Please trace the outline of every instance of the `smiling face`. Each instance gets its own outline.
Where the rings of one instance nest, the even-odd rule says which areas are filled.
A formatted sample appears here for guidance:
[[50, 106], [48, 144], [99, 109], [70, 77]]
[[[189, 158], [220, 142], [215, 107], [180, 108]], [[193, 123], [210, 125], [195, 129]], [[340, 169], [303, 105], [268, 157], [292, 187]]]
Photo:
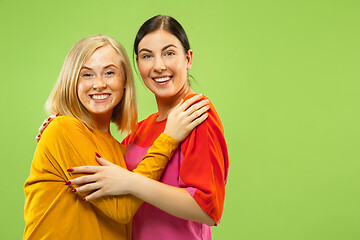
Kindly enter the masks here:
[[193, 51], [189, 50], [185, 55], [184, 49], [181, 43], [177, 38], [177, 37], [165, 30], [160, 29], [146, 35], [139, 43], [138, 48], [137, 64], [138, 66], [139, 72], [145, 84], [155, 95], [157, 99], [181, 98], [189, 92], [190, 88], [188, 80], [187, 71], [191, 68]]
[[89, 57], [80, 70], [77, 91], [78, 96], [80, 101], [94, 119], [109, 119], [109, 123], [114, 108], [122, 99], [125, 82], [124, 73], [121, 61], [121, 58], [117, 51], [110, 45], [106, 45], [95, 50], [93, 54]]

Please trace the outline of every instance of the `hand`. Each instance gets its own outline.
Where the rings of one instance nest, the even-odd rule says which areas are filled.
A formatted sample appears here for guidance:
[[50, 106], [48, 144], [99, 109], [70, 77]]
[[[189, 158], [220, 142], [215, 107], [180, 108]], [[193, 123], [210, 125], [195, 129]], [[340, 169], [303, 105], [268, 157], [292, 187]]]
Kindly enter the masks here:
[[91, 191], [93, 192], [82, 200], [87, 201], [92, 200], [103, 196], [114, 195], [123, 195], [129, 193], [129, 187], [131, 187], [130, 180], [134, 173], [129, 171], [126, 169], [112, 163], [100, 157], [96, 156], [96, 160], [98, 161], [101, 166], [87, 166], [75, 167], [67, 170], [69, 172], [74, 173], [91, 174], [73, 179], [65, 184], [68, 185], [83, 185], [79, 187], [72, 190], [74, 192], [86, 192]]
[[166, 126], [164, 132], [165, 133], [180, 142], [184, 140], [193, 129], [205, 120], [209, 116], [206, 112], [209, 108], [209, 100], [203, 100], [197, 103], [197, 101], [201, 100], [203, 96], [201, 94], [193, 97], [189, 99], [184, 102], [183, 99], [169, 114], [167, 120]]
[[57, 114], [55, 115], [48, 116], [50, 117], [48, 118], [47, 119], [43, 121], [43, 123], [40, 127], [38, 131], [39, 131], [39, 133], [36, 137], [36, 141], [39, 142], [40, 139], [42, 134], [45, 129], [53, 119], [54, 119], [61, 114]]

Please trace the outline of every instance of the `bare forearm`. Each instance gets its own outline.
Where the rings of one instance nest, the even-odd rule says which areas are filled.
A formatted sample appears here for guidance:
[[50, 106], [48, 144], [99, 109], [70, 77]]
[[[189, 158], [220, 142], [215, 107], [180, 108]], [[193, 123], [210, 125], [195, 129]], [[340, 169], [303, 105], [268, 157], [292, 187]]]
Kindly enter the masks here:
[[215, 223], [205, 212], [197, 203], [189, 193], [184, 189], [164, 184], [147, 178], [138, 174], [134, 173], [132, 177], [133, 177], [133, 183], [135, 183], [131, 185], [130, 193], [158, 208], [176, 217], [188, 220], [200, 222], [204, 223], [212, 227]]

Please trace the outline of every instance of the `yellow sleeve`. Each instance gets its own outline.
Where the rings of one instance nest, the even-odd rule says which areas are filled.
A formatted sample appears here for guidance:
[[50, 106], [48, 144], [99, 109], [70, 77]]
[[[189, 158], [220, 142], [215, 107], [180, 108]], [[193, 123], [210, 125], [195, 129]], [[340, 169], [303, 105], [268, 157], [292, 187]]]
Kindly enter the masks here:
[[168, 161], [174, 152], [178, 148], [179, 142], [165, 133], [161, 133], [157, 139], [154, 142], [152, 146], [142, 160], [138, 165], [133, 171], [134, 172], [138, 173], [147, 177], [155, 180], [159, 180]]
[[[92, 132], [81, 122], [71, 117], [59, 117], [54, 120], [45, 131], [41, 139], [39, 144], [43, 144], [47, 149], [51, 156], [52, 165], [57, 169], [57, 174], [61, 175], [65, 182], [73, 178], [66, 170], [72, 167], [88, 165], [98, 166], [99, 165], [95, 158], [95, 152], [97, 152], [110, 161], [122, 167], [126, 168], [125, 161], [121, 155], [121, 161], [115, 161], [105, 152], [101, 151], [100, 147], [94, 139]], [[158, 180], [171, 155], [178, 145], [177, 141], [168, 136], [164, 133], [148, 152], [143, 161], [135, 171], [153, 179]], [[143, 201], [131, 195], [126, 195], [122, 196], [108, 196], [89, 201], [95, 206], [111, 218], [119, 222], [124, 223], [129, 223], [135, 213], [141, 205]], [[80, 194], [81, 197], [85, 196]], [[118, 154], [122, 154], [120, 151]]]

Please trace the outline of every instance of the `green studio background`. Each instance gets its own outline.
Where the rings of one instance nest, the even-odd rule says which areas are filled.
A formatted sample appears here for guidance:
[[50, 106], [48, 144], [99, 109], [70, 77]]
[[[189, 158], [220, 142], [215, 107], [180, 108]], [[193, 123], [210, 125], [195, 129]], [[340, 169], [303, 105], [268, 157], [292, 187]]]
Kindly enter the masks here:
[[[95, 1], [85, 0], [69, 1], [24, 1], [0, 0], [1, 58], [1, 153], [2, 157], [0, 187], [1, 193], [0, 239], [21, 239], [24, 227], [23, 212], [24, 201], [23, 184], [28, 176], [33, 154], [36, 146], [35, 138], [38, 128], [47, 115], [42, 108], [59, 74], [64, 58], [74, 43], [86, 36], [102, 33], [112, 36], [122, 42], [130, 56], [135, 33], [145, 20], [159, 13], [174, 16], [186, 28], [194, 54], [194, 62], [191, 73], [195, 78], [193, 85], [195, 91], [206, 94], [214, 103], [223, 121], [230, 158], [230, 168], [224, 212], [221, 224], [213, 229], [213, 239], [280, 240], [337, 240], [360, 239], [360, 182], [359, 178], [360, 162], [360, 93], [360, 0], [318, 1], [314, 0], [294, 1], [278, 0], [240, 1], [205, 1], [201, 0], [163, 1]], [[156, 110], [155, 99], [137, 76], [137, 92], [140, 120]], [[120, 139], [119, 133], [112, 132]]]

